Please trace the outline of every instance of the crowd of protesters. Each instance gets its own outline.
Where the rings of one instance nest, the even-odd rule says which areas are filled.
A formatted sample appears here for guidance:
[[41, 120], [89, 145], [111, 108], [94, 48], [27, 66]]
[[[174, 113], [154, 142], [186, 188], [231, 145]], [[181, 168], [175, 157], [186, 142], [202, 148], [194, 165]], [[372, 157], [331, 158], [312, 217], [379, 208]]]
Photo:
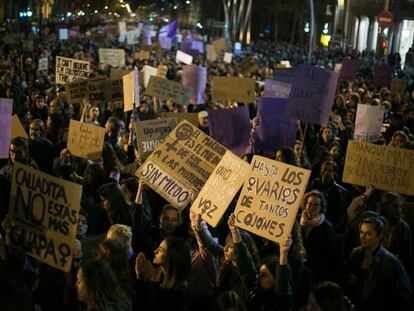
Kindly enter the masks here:
[[[385, 106], [384, 130], [377, 144], [412, 149], [414, 140], [414, 113], [413, 82], [403, 72], [394, 58], [377, 60], [374, 53], [352, 53], [347, 56], [360, 59], [359, 73], [355, 81], [340, 81], [329, 124], [325, 127], [298, 123], [296, 145], [282, 147], [266, 157], [312, 170], [310, 181], [290, 237], [282, 243], [277, 244], [236, 228], [233, 213], [238, 197], [234, 199], [219, 225], [212, 229], [188, 208], [181, 211], [170, 205], [157, 193], [134, 176], [141, 163], [134, 128], [136, 121], [157, 118], [160, 112], [198, 112], [200, 129], [209, 134], [207, 109], [227, 109], [248, 104], [251, 117], [253, 144], [256, 126], [262, 121], [256, 115], [256, 103], [215, 102], [211, 98], [211, 76], [247, 76], [257, 79], [256, 98], [262, 96], [264, 79], [273, 79], [273, 72], [280, 60], [289, 60], [292, 65], [308, 62], [306, 47], [266, 42], [251, 43], [230, 65], [220, 61], [208, 62], [202, 53], [194, 58], [194, 63], [209, 68], [205, 104], [195, 106], [156, 101], [142, 94], [139, 108], [124, 114], [122, 103], [112, 102], [101, 105], [85, 100], [79, 105], [72, 105], [66, 101], [64, 85], [55, 85], [54, 63], [56, 55], [91, 61], [92, 76], [109, 75], [112, 68], [98, 64], [98, 47], [124, 48], [126, 52], [126, 68], [164, 65], [168, 67], [167, 78], [176, 81], [181, 79], [181, 65], [174, 61], [176, 47], [159, 55], [153, 48], [150, 60], [135, 60], [132, 55], [140, 46], [127, 46], [116, 39], [100, 41], [93, 32], [62, 41], [44, 42], [35, 37], [33, 51], [24, 51], [21, 42], [0, 43], [0, 97], [13, 99], [14, 109], [30, 138], [17, 137], [11, 140], [9, 158], [0, 165], [0, 219], [2, 223], [0, 251], [0, 310], [86, 310], [90, 311], [169, 310], [412, 310], [413, 246], [411, 231], [414, 221], [409, 208], [412, 197], [379, 190], [369, 185], [364, 187], [343, 183], [342, 177], [348, 140], [353, 138], [357, 104]], [[13, 167], [17, 161], [54, 176], [80, 184], [83, 189], [71, 272], [67, 273], [53, 268], [30, 257], [22, 250], [7, 244], [11, 219], [7, 218]], [[69, 120], [81, 120], [105, 127], [106, 135], [101, 159], [93, 162], [74, 157], [67, 148]], [[373, 83], [372, 68], [375, 63], [390, 63], [399, 76], [409, 81], [405, 95], [391, 93], [388, 88], [376, 88]], [[336, 49], [315, 48], [311, 63], [330, 70], [347, 55]], [[255, 71], [244, 75], [238, 71], [238, 63], [252, 55], [259, 67]], [[37, 65], [40, 57], [48, 57], [49, 70], [39, 72]], [[247, 161], [261, 151], [252, 149], [245, 157]], [[194, 189], [192, 193], [194, 200], [198, 192]]]

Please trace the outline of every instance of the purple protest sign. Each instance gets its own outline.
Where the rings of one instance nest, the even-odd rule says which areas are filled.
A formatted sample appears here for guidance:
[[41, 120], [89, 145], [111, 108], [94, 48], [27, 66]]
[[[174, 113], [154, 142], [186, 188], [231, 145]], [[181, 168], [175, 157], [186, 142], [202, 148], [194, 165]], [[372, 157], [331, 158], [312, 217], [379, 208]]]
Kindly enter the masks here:
[[180, 50], [188, 54], [192, 50], [192, 46], [193, 42], [192, 38], [188, 37], [187, 37], [181, 42], [180, 49]]
[[8, 158], [9, 154], [10, 133], [11, 129], [11, 125], [13, 105], [13, 100], [11, 99], [0, 98], [0, 158]]
[[172, 46], [172, 39], [168, 37], [164, 36], [160, 36], [158, 39], [159, 42], [162, 49], [170, 50]]
[[380, 87], [385, 86], [389, 87], [391, 83], [393, 71], [392, 67], [387, 65], [377, 65], [373, 67], [374, 82], [375, 86], [379, 86]]
[[250, 134], [250, 119], [248, 106], [239, 107], [230, 109], [222, 109], [216, 110], [210, 109], [208, 110], [209, 118], [209, 122], [210, 136], [237, 155], [241, 157], [248, 152], [250, 145], [249, 146]]
[[134, 99], [135, 107], [139, 107], [140, 103], [139, 85], [139, 74], [138, 69], [135, 65], [134, 68]]
[[193, 41], [192, 44], [191, 49], [193, 50], [197, 50], [200, 54], [204, 53], [204, 42], [202, 41]]
[[142, 37], [142, 43], [143, 45], [152, 46], [151, 32], [152, 28], [147, 26], [144, 29]]
[[291, 117], [286, 118], [285, 115], [287, 109], [288, 101], [287, 99], [274, 98], [268, 97], [260, 97], [258, 105], [257, 116], [260, 120], [260, 124], [256, 128], [254, 140], [254, 145], [256, 150], [274, 154], [277, 148], [285, 146], [293, 146], [296, 138], [296, 119]]
[[282, 98], [286, 99], [289, 98], [290, 93], [291, 89], [291, 84], [284, 82], [272, 80], [265, 80], [264, 91], [264, 97]]
[[204, 103], [204, 93], [206, 88], [207, 74], [207, 68], [193, 65], [184, 65], [182, 75], [182, 84], [185, 86], [189, 86], [192, 90], [192, 94], [190, 98], [190, 102], [196, 105]]
[[335, 95], [338, 79], [338, 74], [324, 69], [305, 64], [301, 64], [296, 67], [294, 73], [294, 78], [288, 102], [290, 103], [287, 108], [286, 115], [300, 120], [314, 124], [318, 124], [322, 126], [326, 126], [328, 122]]
[[360, 60], [347, 58], [342, 61], [342, 66], [339, 75], [339, 79], [352, 80], [356, 78], [359, 66], [359, 61]]

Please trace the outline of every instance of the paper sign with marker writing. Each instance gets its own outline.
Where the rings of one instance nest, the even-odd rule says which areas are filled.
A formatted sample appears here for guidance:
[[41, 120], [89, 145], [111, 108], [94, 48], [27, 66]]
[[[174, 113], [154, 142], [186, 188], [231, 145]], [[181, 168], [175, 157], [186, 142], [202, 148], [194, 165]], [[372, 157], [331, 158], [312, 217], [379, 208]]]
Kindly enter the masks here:
[[55, 70], [56, 82], [58, 84], [64, 84], [75, 81], [89, 78], [90, 68], [90, 62], [58, 56], [56, 58], [56, 72]]
[[151, 76], [150, 80], [144, 94], [151, 96], [154, 96], [162, 100], [170, 100], [174, 103], [184, 105], [186, 105], [191, 94], [191, 89], [185, 87], [180, 83], [155, 76]]
[[138, 34], [136, 30], [132, 30], [134, 31], [127, 31], [126, 33], [127, 45], [134, 45], [139, 43], [139, 32]]
[[109, 101], [114, 100], [111, 94], [112, 90], [111, 81], [106, 78], [106, 76], [98, 76], [98, 77], [82, 80], [74, 81], [65, 85], [65, 89], [66, 97], [68, 102], [74, 104], [80, 104], [84, 97], [94, 104], [105, 104]]
[[225, 148], [203, 132], [186, 121], [183, 121], [166, 137], [163, 143], [159, 145], [140, 167], [136, 174], [139, 179], [143, 181], [162, 196], [174, 206], [181, 209], [187, 206], [190, 200], [189, 188], [194, 187], [201, 189], [226, 151]]
[[143, 72], [144, 84], [145, 88], [147, 87], [151, 76], [153, 76], [157, 75], [157, 68], [147, 65], [146, 64], [143, 68]]
[[326, 126], [328, 122], [335, 95], [338, 78], [337, 74], [331, 71], [309, 65], [301, 64], [295, 68], [294, 75], [294, 79], [290, 94], [287, 114], [304, 122]]
[[232, 53], [225, 52], [227, 53], [224, 53], [223, 62], [230, 64], [231, 64], [233, 55]]
[[12, 118], [13, 104], [13, 99], [0, 98], [0, 159], [4, 159], [9, 157], [9, 152], [10, 134]]
[[74, 120], [70, 120], [67, 148], [70, 150], [72, 155], [76, 156], [90, 160], [97, 160], [101, 157], [104, 141], [105, 132], [105, 128], [97, 126], [90, 124], [82, 123], [78, 121]]
[[67, 28], [63, 28], [59, 29], [59, 40], [66, 40], [68, 39], [68, 35], [69, 33]]
[[123, 85], [124, 107], [124, 112], [130, 111], [139, 106], [139, 88], [138, 73], [138, 69], [136, 66], [133, 71], [123, 77]]
[[212, 94], [212, 99], [218, 101], [234, 100], [234, 101], [242, 103], [250, 103], [255, 101], [255, 80], [251, 78], [227, 77], [217, 77], [213, 77]]
[[207, 77], [207, 68], [193, 65], [183, 65], [182, 82], [183, 85], [189, 87], [192, 91], [190, 99], [190, 103], [196, 105], [204, 103], [204, 95], [206, 87]]
[[21, 137], [28, 138], [28, 136], [18, 116], [16, 114], [12, 116], [11, 126], [10, 139], [11, 141], [13, 138], [21, 136]]
[[13, 168], [11, 195], [9, 208], [10, 228], [10, 244], [24, 251], [32, 257], [57, 269], [69, 272], [72, 266], [73, 246], [77, 231], [77, 223], [82, 191], [81, 185], [57, 178], [16, 162]]
[[288, 238], [291, 232], [300, 205], [304, 194], [311, 171], [307, 170], [263, 157], [254, 155], [250, 167], [249, 174], [246, 178], [234, 213], [236, 217], [236, 226], [272, 241], [280, 243]]
[[395, 192], [408, 195], [414, 195], [414, 151], [412, 150], [372, 144], [372, 143], [350, 140], [349, 139], [342, 182], [364, 186], [371, 185], [378, 189]]
[[179, 50], [178, 49], [176, 56], [176, 63], [181, 62], [188, 65], [192, 64], [193, 60], [193, 57], [190, 55], [183, 52]]
[[152, 120], [138, 121], [136, 124], [136, 130], [139, 152], [140, 150], [140, 157], [142, 162], [146, 160], [156, 147], [163, 142], [165, 137], [176, 127], [177, 123], [177, 118], [162, 118]]
[[39, 61], [38, 70], [40, 71], [49, 69], [48, 68], [48, 58], [46, 57], [42, 58], [40, 58]]
[[108, 49], [100, 48], [99, 51], [99, 63], [111, 65], [113, 67], [124, 67], [125, 65], [125, 53], [124, 49]]
[[401, 79], [393, 78], [391, 82], [390, 90], [391, 94], [399, 94], [402, 96], [404, 95], [406, 90], [407, 80]]
[[358, 104], [355, 124], [354, 139], [361, 141], [373, 142], [378, 141], [380, 136], [383, 123], [384, 113], [384, 107], [380, 106], [374, 106], [363, 104]]
[[285, 99], [289, 98], [290, 93], [291, 89], [291, 84], [284, 82], [272, 80], [265, 80], [264, 89], [264, 96], [267, 97], [280, 98]]
[[213, 227], [216, 227], [222, 217], [233, 199], [241, 187], [249, 171], [249, 164], [230, 152], [231, 151], [227, 151], [212, 173], [204, 186], [198, 195], [191, 208], [195, 213], [200, 214], [205, 221]]

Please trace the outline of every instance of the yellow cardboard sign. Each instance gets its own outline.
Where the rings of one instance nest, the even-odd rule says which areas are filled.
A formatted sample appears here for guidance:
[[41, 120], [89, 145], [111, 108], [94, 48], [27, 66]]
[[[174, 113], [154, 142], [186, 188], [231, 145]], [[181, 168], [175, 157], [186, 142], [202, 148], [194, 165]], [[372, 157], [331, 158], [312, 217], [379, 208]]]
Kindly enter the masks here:
[[150, 51], [139, 51], [141, 52], [136, 52], [134, 55], [134, 59], [139, 60], [150, 60], [151, 58], [151, 56]]
[[126, 75], [123, 76], [123, 88], [124, 108], [124, 112], [130, 111], [134, 109], [135, 101], [135, 77], [134, 70]]
[[28, 138], [28, 136], [17, 114], [16, 114], [12, 116], [11, 124], [11, 128], [10, 139], [11, 140], [16, 137], [21, 137]]
[[244, 186], [239, 198], [235, 212], [237, 226], [248, 231], [275, 242], [281, 242], [288, 238], [290, 234], [300, 205], [304, 194], [311, 171], [259, 156], [254, 156], [250, 166], [249, 175], [245, 180]]
[[399, 94], [402, 96], [404, 96], [406, 90], [407, 80], [395, 78], [394, 77], [391, 81], [390, 90], [391, 94]]
[[227, 77], [217, 77], [213, 77], [212, 95], [212, 99], [218, 101], [222, 101], [233, 100], [237, 102], [244, 103], [250, 103], [255, 101], [255, 80], [251, 78]]
[[177, 118], [178, 122], [179, 123], [185, 120], [189, 122], [196, 127], [200, 126], [199, 125], [198, 117], [198, 113], [183, 113], [165, 112], [161, 112], [161, 117], [164, 118], [173, 118], [173, 117]]
[[82, 123], [78, 121], [74, 120], [70, 120], [67, 148], [70, 150], [72, 155], [91, 160], [98, 160], [101, 156], [102, 151], [104, 142], [105, 132], [105, 128], [93, 125], [93, 124]]
[[194, 212], [201, 215], [204, 220], [213, 227], [216, 227], [229, 205], [240, 188], [249, 172], [249, 164], [241, 159], [230, 151], [227, 151], [212, 173], [191, 207]]
[[141, 166], [136, 174], [143, 181], [162, 196], [174, 206], [181, 209], [185, 208], [190, 199], [189, 188], [194, 187], [201, 189], [226, 151], [225, 147], [220, 144], [187, 121], [183, 121], [166, 137], [163, 143], [159, 145]]
[[213, 47], [216, 53], [219, 54], [223, 51], [226, 51], [227, 49], [227, 44], [225, 38], [221, 38], [212, 42]]
[[80, 204], [82, 189], [81, 185], [70, 182], [51, 176], [19, 163], [15, 163], [13, 169], [11, 196], [9, 208], [9, 216], [11, 220], [11, 230], [8, 241], [12, 245], [20, 248], [36, 259], [58, 269], [69, 272], [71, 268], [73, 252], [72, 246], [77, 233], [77, 222]]
[[414, 151], [412, 150], [397, 148], [389, 146], [376, 145], [366, 142], [349, 140], [343, 176], [342, 181], [347, 183], [359, 185], [363, 186], [372, 185], [376, 188], [383, 190], [395, 192], [408, 195], [414, 195]]
[[154, 96], [164, 101], [166, 100], [170, 100], [174, 103], [183, 105], [187, 104], [192, 91], [192, 88], [186, 87], [181, 84], [177, 82], [166, 79], [156, 76], [151, 76], [148, 84], [145, 91], [145, 95]]

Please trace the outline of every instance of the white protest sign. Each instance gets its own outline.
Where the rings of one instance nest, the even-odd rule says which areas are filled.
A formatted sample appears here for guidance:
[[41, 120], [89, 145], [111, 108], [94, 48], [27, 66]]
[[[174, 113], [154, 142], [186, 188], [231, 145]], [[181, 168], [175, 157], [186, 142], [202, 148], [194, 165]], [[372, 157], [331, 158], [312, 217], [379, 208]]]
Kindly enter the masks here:
[[59, 31], [59, 40], [67, 40], [68, 38], [68, 29], [64, 28], [60, 28]]
[[251, 163], [250, 168], [249, 175], [246, 179], [234, 213], [236, 217], [236, 226], [275, 242], [280, 242], [286, 240], [290, 234], [300, 205], [304, 194], [311, 171], [255, 155]]
[[70, 120], [67, 147], [70, 150], [72, 155], [91, 160], [98, 160], [101, 156], [102, 151], [104, 142], [105, 132], [105, 128], [86, 123], [82, 123], [78, 121], [74, 120]]
[[216, 227], [228, 207], [236, 194], [242, 185], [246, 177], [249, 173], [249, 164], [241, 159], [230, 151], [226, 151], [220, 162], [217, 165], [204, 186], [198, 195], [191, 208], [195, 213], [200, 214], [205, 221], [213, 227]]
[[98, 52], [99, 52], [99, 62], [102, 64], [107, 64], [112, 66], [113, 67], [124, 67], [125, 65], [125, 53], [124, 49], [106, 49], [100, 48]]
[[241, 50], [242, 46], [240, 42], [235, 42], [234, 45], [234, 50], [237, 51]]
[[39, 61], [38, 69], [39, 71], [48, 70], [48, 58], [46, 57], [42, 57], [44, 58], [40, 58]]
[[156, 76], [157, 74], [158, 69], [154, 67], [147, 65], [146, 64], [143, 68], [143, 72], [144, 86], [146, 88], [148, 84], [151, 77], [152, 76]]
[[217, 55], [215, 50], [213, 46], [214, 45], [206, 45], [205, 48], [206, 52], [206, 56], [207, 60], [213, 62], [217, 60]]
[[176, 61], [177, 63], [181, 62], [188, 65], [192, 64], [193, 60], [193, 57], [190, 55], [183, 52], [179, 50], [178, 49], [176, 56]]
[[378, 141], [381, 133], [381, 129], [383, 124], [384, 113], [385, 109], [381, 106], [374, 106], [363, 104], [358, 104], [355, 126], [354, 137], [355, 140], [363, 141], [372, 142]]
[[342, 68], [342, 63], [337, 63], [336, 65], [335, 63], [334, 71], [336, 74], [337, 72], [338, 76]]
[[226, 52], [224, 53], [223, 62], [230, 64], [231, 64], [233, 55], [234, 54]]
[[126, 33], [127, 45], [134, 45], [139, 43], [139, 36], [136, 31], [127, 31]]
[[78, 80], [85, 79], [89, 78], [90, 68], [90, 61], [85, 61], [58, 56], [56, 58], [56, 70], [55, 74], [56, 78], [56, 84], [64, 84]]

